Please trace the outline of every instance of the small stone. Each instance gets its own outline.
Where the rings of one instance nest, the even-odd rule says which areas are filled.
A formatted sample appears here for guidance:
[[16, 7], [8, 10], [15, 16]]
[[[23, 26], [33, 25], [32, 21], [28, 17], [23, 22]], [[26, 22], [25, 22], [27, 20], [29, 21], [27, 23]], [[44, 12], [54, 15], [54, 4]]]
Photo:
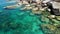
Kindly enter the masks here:
[[54, 24], [54, 26], [57, 26], [59, 24]]
[[39, 10], [44, 11], [46, 9], [41, 9]]
[[29, 7], [31, 5], [29, 4], [25, 6]]
[[55, 24], [59, 24], [59, 21], [55, 19], [51, 19]]
[[50, 18], [55, 18], [55, 15], [49, 15], [51, 16], [47, 16]]
[[27, 9], [32, 9], [32, 7], [27, 7]]
[[56, 19], [59, 20], [60, 20], [60, 16], [56, 16]]
[[37, 11], [38, 9], [38, 7], [34, 8], [31, 10]]

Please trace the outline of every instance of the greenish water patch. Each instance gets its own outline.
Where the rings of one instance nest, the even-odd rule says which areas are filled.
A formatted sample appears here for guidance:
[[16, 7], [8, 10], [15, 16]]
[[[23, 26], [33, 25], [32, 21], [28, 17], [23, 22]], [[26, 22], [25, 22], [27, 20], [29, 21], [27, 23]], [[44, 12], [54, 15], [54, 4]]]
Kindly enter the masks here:
[[2, 10], [0, 13], [0, 34], [43, 34], [42, 30], [40, 28], [39, 24], [41, 24], [42, 23], [37, 16], [31, 13], [31, 10], [21, 10], [15, 9], [17, 10]]

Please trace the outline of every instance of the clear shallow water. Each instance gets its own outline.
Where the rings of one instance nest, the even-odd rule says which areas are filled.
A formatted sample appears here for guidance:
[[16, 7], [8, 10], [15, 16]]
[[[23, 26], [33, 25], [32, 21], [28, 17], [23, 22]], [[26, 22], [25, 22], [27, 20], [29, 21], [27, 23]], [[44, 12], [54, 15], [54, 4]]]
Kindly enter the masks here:
[[[31, 10], [20, 10], [20, 8], [17, 8], [13, 10], [8, 10], [7, 8], [7, 10], [2, 8], [1, 6], [3, 5], [0, 6], [1, 7], [0, 10], [0, 34], [43, 34], [43, 33], [39, 25], [42, 23], [37, 16], [31, 13]], [[6, 3], [6, 5], [7, 5], [7, 4]]]

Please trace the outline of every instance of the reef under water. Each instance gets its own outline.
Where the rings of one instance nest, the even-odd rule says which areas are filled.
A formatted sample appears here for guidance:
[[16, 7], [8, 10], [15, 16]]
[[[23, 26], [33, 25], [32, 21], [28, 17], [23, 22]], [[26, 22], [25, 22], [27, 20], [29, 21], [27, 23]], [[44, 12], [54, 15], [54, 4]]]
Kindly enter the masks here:
[[39, 23], [43, 23], [39, 20], [38, 16], [31, 13], [32, 10], [21, 10], [17, 9], [13, 10], [3, 9], [4, 10], [0, 10], [0, 34], [43, 34], [43, 33], [39, 25], [41, 24]]

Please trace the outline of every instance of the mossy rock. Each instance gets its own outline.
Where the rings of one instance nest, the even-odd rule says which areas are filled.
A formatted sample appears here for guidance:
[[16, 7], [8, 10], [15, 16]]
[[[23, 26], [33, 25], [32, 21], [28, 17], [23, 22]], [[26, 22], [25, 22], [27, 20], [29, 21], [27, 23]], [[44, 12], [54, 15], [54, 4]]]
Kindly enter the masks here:
[[57, 29], [58, 28], [53, 25], [49, 24], [41, 24], [41, 27], [44, 33], [47, 34], [54, 34], [56, 31]]
[[51, 19], [52, 21], [53, 22], [59, 24], [60, 22], [59, 21], [55, 19]]
[[59, 22], [60, 20], [60, 16], [56, 16], [56, 18]]

